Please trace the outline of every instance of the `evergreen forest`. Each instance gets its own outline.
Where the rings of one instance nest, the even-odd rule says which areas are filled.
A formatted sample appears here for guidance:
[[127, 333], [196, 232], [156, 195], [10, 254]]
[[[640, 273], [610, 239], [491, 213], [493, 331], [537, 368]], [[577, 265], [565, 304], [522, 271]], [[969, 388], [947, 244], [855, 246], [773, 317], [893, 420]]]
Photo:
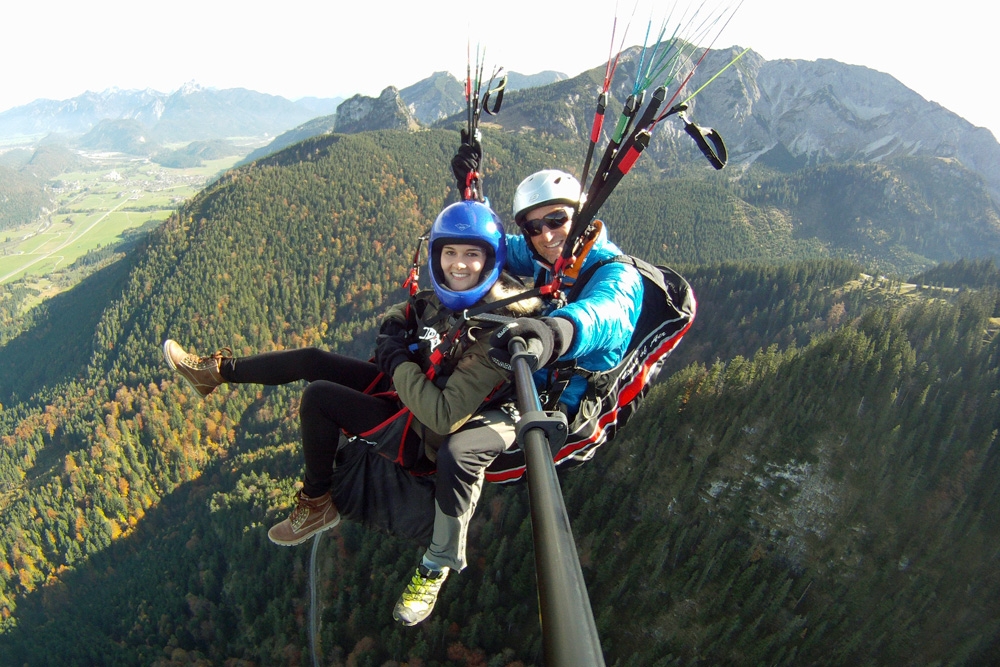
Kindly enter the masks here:
[[[964, 173], [918, 160], [888, 165], [833, 165], [785, 173], [762, 168], [711, 173], [701, 165], [680, 169], [642, 162], [601, 211], [613, 239], [626, 251], [683, 272], [698, 298], [698, 317], [631, 423], [591, 461], [561, 478], [607, 664], [619, 667], [702, 665], [983, 665], [1000, 663], [1000, 384], [1000, 291], [996, 205]], [[399, 300], [418, 240], [440, 209], [457, 198], [448, 165], [459, 139], [452, 129], [319, 136], [226, 173], [159, 226], [144, 233], [79, 285], [19, 317], [17, 305], [30, 296], [14, 282], [0, 294], [0, 665], [310, 665], [314, 643], [319, 664], [339, 667], [526, 666], [543, 664], [527, 488], [487, 486], [471, 528], [469, 568], [448, 579], [432, 618], [413, 629], [395, 624], [390, 613], [423, 547], [344, 522], [314, 543], [283, 549], [268, 542], [266, 530], [287, 515], [302, 468], [297, 409], [302, 386], [224, 385], [203, 400], [168, 370], [159, 347], [169, 337], [204, 355], [228, 345], [236, 355], [313, 345], [360, 357], [370, 356], [382, 311]], [[504, 220], [517, 182], [542, 166], [578, 171], [582, 146], [549, 136], [486, 130], [486, 192]]]

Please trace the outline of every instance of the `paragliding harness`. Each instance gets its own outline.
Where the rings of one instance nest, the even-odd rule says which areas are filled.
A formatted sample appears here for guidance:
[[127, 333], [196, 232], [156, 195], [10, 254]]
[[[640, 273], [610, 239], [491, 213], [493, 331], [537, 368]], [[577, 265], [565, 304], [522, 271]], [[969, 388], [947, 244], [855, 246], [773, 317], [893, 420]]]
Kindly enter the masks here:
[[[644, 291], [639, 318], [623, 358], [615, 367], [602, 371], [590, 371], [579, 367], [574, 361], [550, 364], [552, 381], [542, 396], [543, 408], [548, 411], [557, 411], [562, 393], [575, 374], [587, 379], [587, 388], [576, 414], [570, 423], [566, 440], [553, 448], [553, 459], [558, 469], [569, 469], [592, 458], [598, 447], [612, 440], [643, 402], [651, 383], [657, 376], [666, 358], [690, 328], [696, 309], [696, 301], [689, 285], [679, 274], [667, 267], [653, 265], [626, 254], [600, 261], [587, 269], [571, 288], [566, 301], [573, 302], [599, 268], [613, 262], [634, 266], [642, 276]], [[518, 449], [510, 449], [499, 456], [486, 470], [486, 480], [495, 483], [509, 483], [521, 481], [525, 473], [524, 453]]]

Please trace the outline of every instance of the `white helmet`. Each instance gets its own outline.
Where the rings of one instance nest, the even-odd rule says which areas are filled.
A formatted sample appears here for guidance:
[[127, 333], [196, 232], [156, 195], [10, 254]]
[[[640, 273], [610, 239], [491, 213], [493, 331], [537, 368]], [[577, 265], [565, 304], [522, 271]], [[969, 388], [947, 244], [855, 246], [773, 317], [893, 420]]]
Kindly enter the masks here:
[[578, 180], [567, 172], [552, 169], [539, 171], [523, 180], [516, 189], [513, 200], [513, 212], [515, 220], [518, 224], [522, 223], [527, 213], [536, 208], [547, 205], [558, 204], [564, 204], [576, 207], [581, 203], [582, 188]]

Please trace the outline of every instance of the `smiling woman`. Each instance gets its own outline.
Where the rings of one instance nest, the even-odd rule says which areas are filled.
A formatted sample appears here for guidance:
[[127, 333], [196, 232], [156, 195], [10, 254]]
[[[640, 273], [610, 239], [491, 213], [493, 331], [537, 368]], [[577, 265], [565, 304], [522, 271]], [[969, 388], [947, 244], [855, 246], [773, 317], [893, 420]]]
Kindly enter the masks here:
[[[229, 347], [209, 356], [192, 355], [173, 339], [165, 340], [163, 350], [168, 365], [202, 397], [213, 393], [219, 385], [245, 383], [275, 385], [308, 379], [299, 410], [305, 473], [290, 516], [269, 529], [268, 538], [280, 546], [294, 546], [339, 524], [341, 516], [429, 545], [393, 612], [394, 619], [408, 626], [419, 622], [431, 614], [436, 596], [449, 571], [465, 568], [468, 526], [484, 482], [482, 469], [514, 442], [515, 433], [510, 415], [497, 409], [508, 396], [510, 372], [489, 361], [489, 332], [500, 324], [494, 319], [478, 319], [470, 312], [475, 308], [506, 315], [531, 315], [542, 304], [533, 298], [522, 301], [523, 285], [503, 273], [507, 255], [506, 237], [499, 217], [488, 206], [475, 200], [449, 204], [435, 219], [429, 235], [428, 267], [434, 290], [416, 290], [408, 301], [390, 307], [381, 321], [373, 363], [317, 348], [294, 348], [244, 357], [233, 357]], [[352, 436], [338, 440], [341, 431]]]
[[428, 270], [432, 284], [443, 304], [452, 310], [461, 311], [470, 307], [485, 295], [497, 280], [506, 260], [506, 249], [503, 232], [497, 216], [488, 207], [469, 201], [464, 201], [452, 205], [443, 210], [432, 225], [429, 239]]
[[445, 281], [450, 289], [454, 291], [464, 291], [472, 288], [479, 282], [480, 276], [486, 260], [486, 253], [484, 249], [476, 245], [466, 244], [447, 244], [442, 247], [440, 259], [441, 268]]

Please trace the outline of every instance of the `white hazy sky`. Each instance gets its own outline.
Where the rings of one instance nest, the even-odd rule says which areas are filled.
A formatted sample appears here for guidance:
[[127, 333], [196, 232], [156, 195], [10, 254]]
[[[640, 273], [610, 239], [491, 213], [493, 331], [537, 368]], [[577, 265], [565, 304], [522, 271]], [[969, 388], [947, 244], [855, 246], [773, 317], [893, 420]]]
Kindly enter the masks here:
[[[464, 76], [468, 40], [485, 46], [487, 70], [496, 65], [525, 74], [551, 69], [573, 75], [606, 62], [617, 0], [508, 0], [486, 4], [417, 0], [350, 1], [290, 0], [266, 3], [255, 0], [177, 0], [159, 4], [142, 0], [34, 0], [8, 3], [0, 11], [0, 112], [42, 98], [59, 100], [112, 87], [172, 92], [188, 81], [215, 88], [242, 87], [289, 98], [376, 95], [388, 85], [404, 88], [437, 71], [448, 70]], [[929, 5], [898, 0], [841, 0], [814, 4], [803, 0], [745, 0], [714, 46], [750, 46], [768, 60], [829, 58], [889, 73], [908, 87], [1000, 137], [1000, 94], [996, 89], [995, 31], [1000, 22], [1000, 4], [991, 0], [957, 0]], [[650, 17], [656, 30], [675, 5], [672, 26], [685, 8], [702, 0], [619, 0], [617, 41], [636, 7], [626, 45], [641, 44]], [[707, 0], [732, 4], [739, 0]]]

